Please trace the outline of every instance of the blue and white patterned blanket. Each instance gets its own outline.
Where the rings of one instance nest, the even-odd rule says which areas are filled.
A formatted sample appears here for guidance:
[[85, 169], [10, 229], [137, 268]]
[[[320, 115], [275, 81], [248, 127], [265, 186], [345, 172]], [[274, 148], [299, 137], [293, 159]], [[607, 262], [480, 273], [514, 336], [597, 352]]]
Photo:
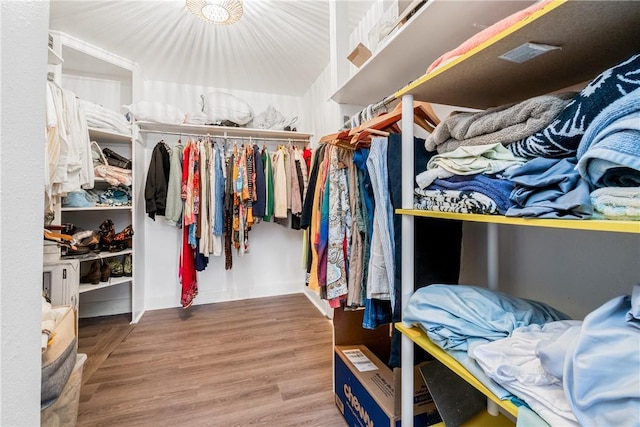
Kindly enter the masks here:
[[499, 214], [498, 209], [495, 202], [489, 197], [477, 191], [441, 190], [434, 190], [414, 188], [414, 209], [442, 212], [479, 214]]
[[444, 190], [471, 191], [480, 193], [488, 197], [495, 203], [498, 213], [503, 214], [513, 205], [510, 199], [511, 192], [514, 188], [514, 183], [508, 180], [497, 178], [492, 175], [479, 174], [475, 175], [455, 175], [452, 177], [444, 179], [437, 179], [426, 189], [431, 190]]
[[640, 54], [636, 54], [621, 63], [603, 72], [590, 82], [562, 111], [554, 121], [544, 129], [530, 136], [513, 143], [507, 146], [515, 156], [527, 158], [542, 157], [558, 158], [575, 156], [581, 138], [596, 116], [609, 105], [625, 95], [640, 87]]

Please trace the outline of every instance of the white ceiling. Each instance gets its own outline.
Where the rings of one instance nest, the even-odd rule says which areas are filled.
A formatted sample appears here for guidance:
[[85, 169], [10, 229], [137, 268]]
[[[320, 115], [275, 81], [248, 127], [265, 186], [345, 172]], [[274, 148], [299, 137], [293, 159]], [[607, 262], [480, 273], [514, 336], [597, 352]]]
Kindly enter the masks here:
[[[209, 24], [193, 16], [186, 8], [184, 0], [104, 0], [98, 1], [52, 0], [50, 10], [50, 29], [60, 31], [139, 64], [144, 79], [289, 95], [303, 95], [329, 62], [329, 0], [244, 0], [244, 14], [240, 21], [229, 26]], [[349, 0], [349, 24], [352, 29], [375, 0]]]

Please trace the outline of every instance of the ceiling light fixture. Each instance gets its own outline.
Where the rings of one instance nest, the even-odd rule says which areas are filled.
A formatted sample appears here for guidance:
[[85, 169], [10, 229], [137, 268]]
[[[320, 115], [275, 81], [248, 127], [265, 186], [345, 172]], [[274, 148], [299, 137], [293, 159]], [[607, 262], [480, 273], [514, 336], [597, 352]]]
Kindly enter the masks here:
[[209, 23], [222, 24], [231, 24], [236, 22], [242, 17], [243, 11], [243, 7], [242, 0], [186, 0], [186, 5], [190, 12], [199, 18]]

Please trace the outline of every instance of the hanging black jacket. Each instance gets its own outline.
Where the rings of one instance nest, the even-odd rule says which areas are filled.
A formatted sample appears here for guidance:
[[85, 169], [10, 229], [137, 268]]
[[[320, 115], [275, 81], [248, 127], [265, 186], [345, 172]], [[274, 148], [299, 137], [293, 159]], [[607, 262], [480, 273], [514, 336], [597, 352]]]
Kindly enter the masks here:
[[147, 174], [145, 189], [145, 201], [146, 205], [145, 210], [149, 217], [154, 220], [156, 215], [164, 216], [165, 212], [170, 165], [170, 154], [167, 145], [162, 141], [157, 143], [153, 150], [152, 155]]

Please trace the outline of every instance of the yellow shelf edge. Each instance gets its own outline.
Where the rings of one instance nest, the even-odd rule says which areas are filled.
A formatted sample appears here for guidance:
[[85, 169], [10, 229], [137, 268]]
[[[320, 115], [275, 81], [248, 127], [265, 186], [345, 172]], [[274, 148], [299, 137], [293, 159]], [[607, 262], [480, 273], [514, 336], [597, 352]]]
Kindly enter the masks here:
[[402, 325], [402, 323], [396, 323], [395, 328], [405, 335], [438, 360], [494, 402], [512, 416], [517, 417], [518, 408], [512, 402], [501, 400], [456, 360], [450, 355], [431, 341], [422, 330], [416, 327], [408, 328]]
[[468, 214], [432, 211], [413, 209], [396, 209], [396, 214], [465, 221], [487, 223], [492, 223], [522, 226], [530, 226], [579, 230], [594, 231], [619, 232], [623, 233], [640, 234], [640, 221], [603, 220], [593, 219], [578, 220], [566, 219], [547, 219], [512, 217], [508, 217], [500, 215]]
[[443, 66], [429, 73], [426, 73], [412, 82], [395, 92], [392, 96], [396, 99], [400, 98], [414, 89], [422, 85], [427, 81], [457, 65], [457, 64], [466, 60], [495, 43], [505, 38], [544, 15], [564, 4], [570, 0], [554, 0], [547, 5], [533, 13], [525, 19], [522, 20], [509, 27], [455, 59]]

